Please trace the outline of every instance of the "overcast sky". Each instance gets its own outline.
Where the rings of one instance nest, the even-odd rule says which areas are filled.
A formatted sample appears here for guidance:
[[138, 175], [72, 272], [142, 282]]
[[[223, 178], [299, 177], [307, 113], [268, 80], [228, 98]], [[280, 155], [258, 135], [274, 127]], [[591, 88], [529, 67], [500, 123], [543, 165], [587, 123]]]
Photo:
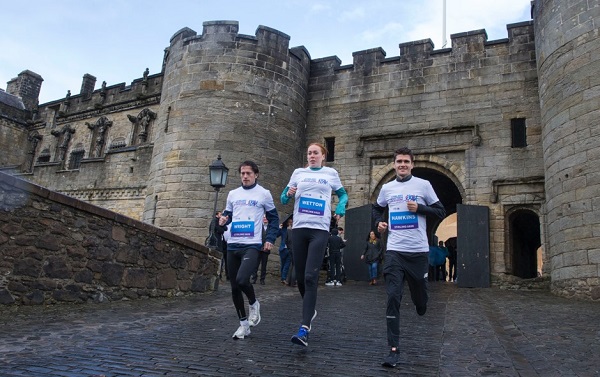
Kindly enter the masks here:
[[[173, 34], [185, 26], [201, 34], [203, 21], [226, 20], [239, 21], [239, 33], [254, 35], [259, 24], [276, 29], [290, 36], [290, 47], [305, 46], [313, 59], [336, 55], [342, 60], [342, 64], [352, 64], [352, 52], [379, 47], [384, 49], [388, 58], [398, 56], [400, 43], [430, 38], [437, 50], [443, 47], [443, 0], [230, 0], [226, 1], [176, 0], [163, 1], [143, 0], [29, 0], [25, 1], [5, 1], [2, 5], [2, 32], [0, 36], [0, 88], [6, 89], [6, 82], [28, 68], [44, 77], [39, 103], [63, 98], [69, 89], [74, 95], [79, 93], [83, 75], [89, 73], [97, 78], [96, 90], [104, 80], [109, 86], [121, 83], [128, 85], [148, 68], [151, 75], [160, 72], [164, 50]], [[450, 35], [473, 30], [486, 29], [489, 41], [508, 37], [505, 25], [530, 20], [530, 0], [447, 0], [446, 25], [447, 47], [450, 47]]]

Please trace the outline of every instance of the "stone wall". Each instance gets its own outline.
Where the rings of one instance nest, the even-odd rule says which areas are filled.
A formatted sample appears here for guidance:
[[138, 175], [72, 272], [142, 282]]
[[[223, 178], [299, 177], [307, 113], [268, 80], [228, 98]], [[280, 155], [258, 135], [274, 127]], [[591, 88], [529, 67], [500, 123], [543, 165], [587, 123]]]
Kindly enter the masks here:
[[540, 79], [540, 99], [543, 130], [543, 145], [547, 200], [546, 204], [548, 236], [547, 252], [550, 256], [553, 292], [561, 295], [600, 299], [600, 180], [600, 126], [600, 53], [600, 8], [597, 1], [576, 0], [572, 1], [536, 0], [534, 6], [535, 32], [544, 38], [536, 38], [537, 62]]
[[[22, 169], [21, 177], [45, 187], [139, 220], [143, 212], [149, 170], [152, 154], [152, 138], [158, 126], [156, 120], [162, 80], [162, 73], [137, 79], [129, 86], [122, 84], [106, 86], [91, 92], [71, 96], [65, 99], [41, 105], [38, 118], [29, 127], [39, 135], [31, 170]], [[7, 145], [8, 155], [13, 156], [13, 160], [24, 165], [30, 156], [26, 153], [31, 146], [26, 133], [24, 142]], [[73, 160], [78, 152], [82, 154], [80, 164], [74, 165]], [[49, 156], [47, 161], [40, 160], [43, 155]], [[83, 82], [87, 89], [93, 84]], [[86, 75], [84, 81], [90, 78]]]
[[[449, 178], [461, 194], [463, 203], [490, 207], [491, 270], [498, 275], [511, 269], [506, 252], [507, 212], [518, 206], [532, 209], [543, 218], [543, 167], [534, 38], [532, 21], [508, 25], [508, 39], [488, 41], [485, 29], [451, 35], [452, 47], [436, 51], [430, 39], [400, 44], [400, 56], [388, 58], [381, 48], [355, 52], [353, 65], [342, 66], [336, 56], [311, 61], [310, 94], [307, 127], [308, 141], [335, 138], [335, 160], [329, 164], [337, 169], [349, 195], [349, 207], [353, 208], [373, 202], [381, 185], [393, 177], [393, 151], [402, 146], [409, 146], [417, 155], [416, 167], [438, 172]], [[512, 148], [511, 123], [512, 118], [525, 118], [527, 127], [527, 147]], [[439, 197], [449, 186], [435, 187]], [[454, 203], [442, 203], [451, 208]]]
[[27, 146], [27, 130], [25, 126], [15, 122], [0, 115], [0, 167], [11, 167], [20, 166], [25, 162], [27, 155], [27, 148], [21, 148], [17, 149], [13, 147], [17, 145], [22, 146]]
[[101, 302], [108, 300], [134, 299], [146, 297], [167, 297], [206, 291], [214, 288], [221, 255], [210, 251], [203, 246], [165, 231], [99, 207], [59, 194], [9, 175], [0, 172], [0, 304], [32, 305], [37, 304]]

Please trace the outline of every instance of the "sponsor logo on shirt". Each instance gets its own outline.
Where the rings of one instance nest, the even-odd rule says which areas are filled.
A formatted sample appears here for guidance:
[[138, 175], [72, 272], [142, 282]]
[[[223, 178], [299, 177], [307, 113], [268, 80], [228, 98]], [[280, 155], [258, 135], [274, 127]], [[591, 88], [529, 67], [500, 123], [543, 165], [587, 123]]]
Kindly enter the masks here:
[[326, 185], [328, 184], [328, 180], [323, 178], [312, 178], [308, 177], [301, 180], [303, 181], [300, 182], [309, 183], [316, 183]]
[[404, 195], [401, 194], [397, 195], [393, 195], [388, 198], [388, 203], [401, 203], [411, 201], [415, 201], [416, 203], [419, 197], [418, 195], [408, 194], [410, 195]]
[[237, 200], [232, 202], [233, 205], [236, 206], [249, 206], [254, 207], [259, 206], [259, 201], [255, 200], [250, 200], [240, 199], [242, 200]]

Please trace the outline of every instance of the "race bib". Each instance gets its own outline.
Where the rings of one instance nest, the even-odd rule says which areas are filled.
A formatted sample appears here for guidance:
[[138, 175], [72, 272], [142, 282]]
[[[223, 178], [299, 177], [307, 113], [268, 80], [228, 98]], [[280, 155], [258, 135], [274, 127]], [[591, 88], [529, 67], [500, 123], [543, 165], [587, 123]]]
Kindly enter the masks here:
[[403, 212], [390, 212], [390, 229], [395, 230], [409, 229], [413, 229], [418, 228], [418, 218], [417, 214], [409, 211]]
[[323, 216], [325, 212], [326, 204], [325, 200], [318, 199], [307, 197], [301, 197], [299, 204], [299, 212], [302, 213], [320, 216]]
[[237, 221], [232, 223], [231, 230], [231, 237], [254, 237], [254, 221]]

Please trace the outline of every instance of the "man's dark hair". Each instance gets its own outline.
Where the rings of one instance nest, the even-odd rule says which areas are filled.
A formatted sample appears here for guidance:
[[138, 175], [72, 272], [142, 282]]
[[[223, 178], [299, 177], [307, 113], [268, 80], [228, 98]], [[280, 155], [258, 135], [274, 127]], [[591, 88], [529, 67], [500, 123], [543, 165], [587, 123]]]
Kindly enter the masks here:
[[412, 150], [407, 147], [403, 147], [398, 149], [394, 152], [394, 161], [398, 155], [409, 155], [412, 163], [413, 161], [414, 163], [414, 155], [412, 151]]
[[338, 230], [335, 228], [331, 230], [331, 235], [335, 235], [334, 236], [338, 235]]
[[241, 173], [241, 168], [244, 166], [252, 167], [251, 168], [255, 174], [257, 174], [259, 173], [259, 169], [257, 164], [255, 162], [248, 160], [241, 163], [238, 169], [238, 172]]

